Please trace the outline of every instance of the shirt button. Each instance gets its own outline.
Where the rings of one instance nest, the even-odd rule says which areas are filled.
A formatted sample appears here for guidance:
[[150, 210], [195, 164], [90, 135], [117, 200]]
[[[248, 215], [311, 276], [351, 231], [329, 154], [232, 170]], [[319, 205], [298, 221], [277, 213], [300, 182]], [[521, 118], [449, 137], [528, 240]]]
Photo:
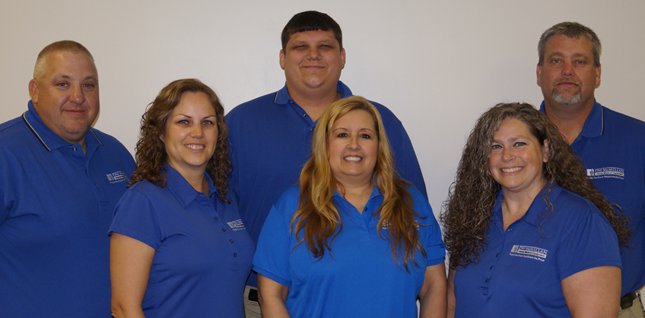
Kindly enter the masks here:
[[233, 253], [233, 257], [237, 257], [238, 254], [237, 253]]
[[229, 239], [229, 243], [233, 244], [234, 242], [234, 240], [233, 239]]

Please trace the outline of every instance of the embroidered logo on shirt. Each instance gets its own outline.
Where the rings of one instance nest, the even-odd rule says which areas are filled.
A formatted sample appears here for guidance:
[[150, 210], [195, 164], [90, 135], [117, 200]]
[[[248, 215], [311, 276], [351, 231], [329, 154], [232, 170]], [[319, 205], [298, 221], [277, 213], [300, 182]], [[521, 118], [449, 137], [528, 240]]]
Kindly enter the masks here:
[[526, 258], [537, 260], [543, 262], [547, 259], [548, 250], [542, 248], [530, 246], [518, 245], [513, 245], [513, 246], [509, 254], [511, 256], [521, 257]]
[[115, 183], [124, 182], [127, 178], [126, 173], [123, 171], [117, 171], [110, 173], [106, 174], [106, 176], [109, 182], [111, 183]]
[[242, 220], [240, 219], [238, 219], [233, 221], [227, 222], [228, 226], [234, 231], [239, 231], [244, 230], [246, 229], [244, 224]]
[[602, 167], [600, 168], [592, 168], [586, 169], [588, 178], [591, 179], [614, 178], [617, 179], [624, 180], [625, 173], [623, 168], [619, 167]]

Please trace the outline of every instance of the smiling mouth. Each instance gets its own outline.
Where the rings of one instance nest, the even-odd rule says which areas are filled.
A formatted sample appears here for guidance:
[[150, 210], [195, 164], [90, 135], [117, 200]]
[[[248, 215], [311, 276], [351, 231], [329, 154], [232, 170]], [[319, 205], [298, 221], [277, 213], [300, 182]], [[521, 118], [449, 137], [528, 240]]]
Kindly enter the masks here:
[[202, 150], [206, 147], [204, 145], [198, 144], [187, 144], [186, 147], [193, 150]]
[[347, 156], [343, 158], [344, 160], [352, 162], [358, 162], [362, 160], [362, 157], [358, 156]]
[[519, 167], [513, 167], [509, 168], [503, 168], [500, 170], [504, 173], [513, 173], [521, 170], [523, 168]]

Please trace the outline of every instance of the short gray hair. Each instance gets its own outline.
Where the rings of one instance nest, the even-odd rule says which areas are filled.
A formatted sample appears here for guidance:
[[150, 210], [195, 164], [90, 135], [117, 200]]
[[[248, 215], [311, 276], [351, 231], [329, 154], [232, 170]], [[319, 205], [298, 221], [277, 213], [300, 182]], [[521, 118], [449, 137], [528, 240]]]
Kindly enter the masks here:
[[585, 37], [591, 41], [592, 45], [594, 65], [596, 66], [600, 66], [600, 58], [602, 47], [599, 39], [595, 32], [589, 28], [577, 22], [561, 22], [544, 31], [540, 38], [538, 45], [538, 52], [539, 58], [538, 65], [543, 65], [546, 43], [552, 36], [559, 35], [564, 35], [571, 38], [576, 38]]

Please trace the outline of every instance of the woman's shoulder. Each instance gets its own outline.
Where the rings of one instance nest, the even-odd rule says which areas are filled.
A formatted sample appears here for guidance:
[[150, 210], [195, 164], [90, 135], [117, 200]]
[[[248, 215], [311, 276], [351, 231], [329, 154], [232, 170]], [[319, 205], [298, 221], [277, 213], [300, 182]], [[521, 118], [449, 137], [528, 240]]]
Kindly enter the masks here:
[[272, 206], [271, 213], [277, 213], [283, 216], [290, 218], [295, 212], [299, 204], [300, 190], [299, 186], [292, 186], [283, 192], [278, 199]]
[[426, 218], [431, 215], [435, 216], [434, 215], [430, 204], [427, 198], [413, 185], [409, 185], [406, 190], [407, 190], [412, 200], [413, 206], [418, 217], [422, 218]]
[[559, 190], [555, 197], [550, 198], [552, 199], [555, 210], [564, 210], [572, 217], [580, 218], [581, 217], [586, 217], [592, 214], [596, 213], [600, 214], [599, 210], [592, 202], [576, 193], [575, 193], [564, 188], [559, 188]]
[[555, 219], [553, 224], [559, 224], [562, 230], [568, 231], [581, 226], [584, 227], [592, 224], [603, 227], [612, 228], [606, 218], [596, 206], [589, 200], [577, 194], [566, 189], [562, 189], [556, 196], [551, 198], [553, 206], [554, 212], [551, 216]]

